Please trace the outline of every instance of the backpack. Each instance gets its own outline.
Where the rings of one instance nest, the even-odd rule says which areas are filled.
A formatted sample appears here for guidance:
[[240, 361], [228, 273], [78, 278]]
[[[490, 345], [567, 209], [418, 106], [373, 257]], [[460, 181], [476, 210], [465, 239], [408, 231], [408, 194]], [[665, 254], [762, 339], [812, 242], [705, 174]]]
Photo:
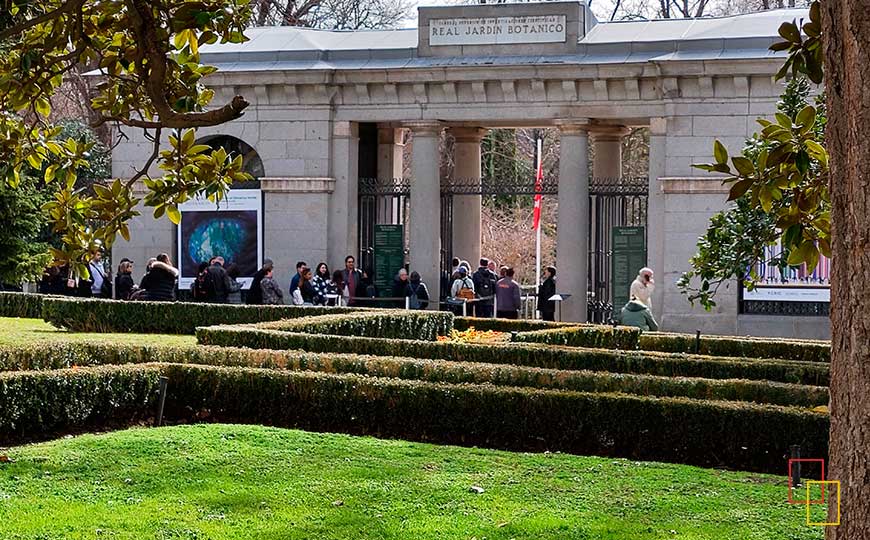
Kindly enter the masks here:
[[410, 292], [408, 305], [410, 309], [415, 310], [421, 309], [419, 308], [422, 306], [417, 293], [420, 287], [419, 283], [414, 289], [411, 285], [408, 285], [408, 291]]
[[476, 274], [477, 280], [475, 280], [476, 292], [480, 298], [489, 297], [494, 294], [494, 283], [488, 271], [483, 272], [479, 270]]
[[461, 287], [458, 292], [457, 297], [462, 299], [469, 300], [473, 300], [475, 297], [475, 293], [473, 288], [466, 286], [467, 277], [462, 280]]
[[193, 285], [193, 296], [195, 300], [204, 301], [214, 300], [216, 291], [212, 274], [206, 269], [197, 275]]

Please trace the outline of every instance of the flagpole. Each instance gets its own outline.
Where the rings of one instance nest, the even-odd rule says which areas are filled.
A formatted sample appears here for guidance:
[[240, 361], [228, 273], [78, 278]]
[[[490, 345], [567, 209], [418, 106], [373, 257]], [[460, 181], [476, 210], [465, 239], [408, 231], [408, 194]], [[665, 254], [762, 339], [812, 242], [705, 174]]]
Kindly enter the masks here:
[[[535, 276], [536, 294], [540, 285], [541, 273], [541, 229], [542, 229], [540, 221], [539, 222], [536, 231], [536, 272]], [[537, 155], [536, 172], [542, 170], [542, 139], [538, 136], [536, 151]], [[542, 207], [539, 211], [542, 211]]]

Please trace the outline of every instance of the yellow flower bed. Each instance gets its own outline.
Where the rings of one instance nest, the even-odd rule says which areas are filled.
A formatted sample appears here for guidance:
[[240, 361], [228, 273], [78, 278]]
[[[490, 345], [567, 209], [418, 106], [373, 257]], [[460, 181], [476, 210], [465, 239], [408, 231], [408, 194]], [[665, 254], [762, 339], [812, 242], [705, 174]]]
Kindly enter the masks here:
[[473, 326], [463, 331], [453, 330], [449, 336], [438, 336], [438, 341], [445, 342], [470, 343], [491, 343], [506, 342], [510, 340], [510, 333], [489, 330], [485, 331], [478, 331]]

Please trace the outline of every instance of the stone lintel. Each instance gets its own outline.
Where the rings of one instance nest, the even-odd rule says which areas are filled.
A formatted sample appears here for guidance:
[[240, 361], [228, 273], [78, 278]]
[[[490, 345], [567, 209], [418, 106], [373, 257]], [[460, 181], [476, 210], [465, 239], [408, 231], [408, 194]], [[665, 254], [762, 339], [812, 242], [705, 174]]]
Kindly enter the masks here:
[[261, 184], [261, 189], [263, 192], [276, 193], [333, 193], [336, 179], [329, 177], [264, 177], [259, 179]]
[[730, 191], [730, 185], [723, 185], [721, 177], [661, 177], [659, 180], [662, 192], [668, 194], [728, 194]]

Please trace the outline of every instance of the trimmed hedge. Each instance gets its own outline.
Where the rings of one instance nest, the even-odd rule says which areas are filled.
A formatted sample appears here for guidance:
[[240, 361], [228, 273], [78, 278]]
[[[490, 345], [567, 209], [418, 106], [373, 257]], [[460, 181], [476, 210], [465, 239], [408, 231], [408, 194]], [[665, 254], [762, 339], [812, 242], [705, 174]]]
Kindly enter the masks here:
[[239, 324], [354, 312], [359, 308], [333, 307], [264, 306], [174, 302], [150, 302], [54, 297], [44, 297], [41, 318], [57, 327], [79, 332], [193, 334], [197, 326], [220, 324]]
[[0, 317], [37, 318], [41, 318], [42, 310], [42, 301], [44, 296], [39, 294], [15, 292], [0, 292]]
[[[699, 353], [714, 356], [730, 356], [779, 359], [816, 362], [830, 362], [830, 341], [796, 340], [771, 338], [701, 335]], [[687, 334], [665, 333], [643, 333], [639, 340], [639, 348], [651, 351], [693, 353], [696, 346], [696, 336]]]
[[565, 371], [520, 366], [470, 363], [394, 357], [384, 357], [329, 353], [309, 353], [298, 351], [280, 351], [204, 346], [175, 347], [75, 343], [57, 343], [28, 347], [0, 347], [0, 370], [55, 369], [73, 366], [116, 365], [155, 362], [267, 368], [332, 373], [352, 373], [371, 376], [418, 380], [429, 382], [491, 384], [499, 386], [514, 386], [594, 392], [620, 392], [648, 396], [675, 396], [703, 399], [746, 401], [792, 406], [811, 407], [828, 404], [828, 389], [823, 387], [745, 380], [720, 380], [584, 371]]
[[638, 338], [641, 332], [638, 328], [623, 326], [590, 325], [592, 326], [576, 326], [564, 328], [558, 328], [518, 333], [514, 335], [512, 342], [537, 343], [575, 347], [632, 350], [637, 348]]
[[827, 456], [829, 415], [788, 407], [742, 403], [497, 387], [489, 385], [455, 385], [343, 375], [246, 368], [232, 368], [171, 364], [150, 364], [138, 366], [114, 366], [43, 372], [0, 373], [0, 406], [6, 415], [0, 419], [0, 440], [4, 444], [26, 437], [35, 438], [58, 431], [82, 427], [127, 424], [153, 415], [159, 375], [169, 377], [166, 419], [242, 422], [443, 443], [538, 451], [544, 450], [603, 455], [780, 473], [788, 446], [799, 441], [807, 455]]
[[821, 363], [772, 360], [729, 358], [637, 351], [586, 349], [520, 343], [500, 344], [481, 344], [395, 340], [359, 337], [327, 336], [232, 326], [197, 328], [197, 339], [200, 344], [282, 350], [298, 349], [316, 352], [331, 352], [450, 360], [460, 362], [507, 364], [565, 370], [583, 370], [705, 378], [710, 379], [737, 379], [764, 380], [820, 386], [828, 386], [830, 379], [829, 366]]
[[46, 371], [0, 372], [0, 446], [41, 437], [70, 429], [89, 428], [103, 429], [118, 425], [123, 426], [148, 417], [153, 412], [161, 368], [152, 366], [105, 366], [92, 368]]
[[515, 320], [492, 318], [456, 317], [454, 320], [454, 328], [460, 331], [473, 327], [477, 330], [483, 331], [516, 332], [526, 332], [558, 328], [584, 326], [595, 326], [580, 323], [560, 322], [555, 322], [539, 320], [519, 319]]
[[380, 312], [354, 313], [335, 315], [326, 315], [262, 323], [255, 326], [259, 328], [293, 332], [320, 334], [431, 341], [435, 341], [439, 335], [449, 335], [453, 327], [453, 314], [448, 312], [392, 310], [384, 310]]

